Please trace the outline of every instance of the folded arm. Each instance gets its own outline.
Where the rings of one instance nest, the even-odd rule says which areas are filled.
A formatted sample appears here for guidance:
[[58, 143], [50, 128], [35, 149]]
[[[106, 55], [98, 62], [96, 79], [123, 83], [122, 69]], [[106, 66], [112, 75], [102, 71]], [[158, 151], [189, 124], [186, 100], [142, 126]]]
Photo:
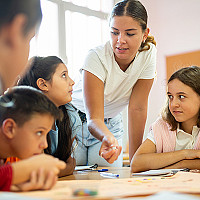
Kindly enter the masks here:
[[40, 155], [33, 156], [28, 159], [22, 160], [18, 162], [12, 164], [13, 173], [12, 184], [17, 184], [25, 182], [29, 180], [30, 179], [30, 175], [32, 171], [37, 171], [42, 168], [44, 170], [44, 174], [49, 174], [47, 173], [52, 172], [55, 176], [59, 173], [61, 169], [65, 168], [66, 164], [62, 161], [49, 155], [44, 154], [40, 154]]
[[154, 143], [151, 140], [147, 139], [140, 147], [134, 156], [131, 162], [131, 171], [134, 172], [144, 171], [154, 169], [169, 168], [197, 168], [195, 167], [199, 162], [200, 161], [195, 159], [200, 157], [200, 150], [186, 149], [172, 152], [160, 153], [156, 153], [156, 147]]
[[194, 159], [187, 160], [189, 159], [182, 160], [174, 164], [170, 165], [164, 168], [169, 169], [177, 169], [181, 168], [196, 169], [200, 169], [200, 159], [198, 158]]

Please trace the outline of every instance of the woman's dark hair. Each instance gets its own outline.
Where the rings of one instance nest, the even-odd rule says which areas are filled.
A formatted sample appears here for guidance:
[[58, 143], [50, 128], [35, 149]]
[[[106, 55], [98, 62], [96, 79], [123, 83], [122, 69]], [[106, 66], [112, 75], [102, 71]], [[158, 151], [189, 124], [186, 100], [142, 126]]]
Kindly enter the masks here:
[[12, 22], [15, 17], [19, 14], [23, 14], [27, 17], [27, 21], [24, 27], [24, 34], [28, 33], [32, 28], [38, 24], [40, 24], [42, 19], [42, 13], [41, 9], [40, 0], [1, 0], [0, 3], [0, 30], [1, 28], [1, 27]]
[[[0, 126], [1, 126], [4, 120], [8, 118], [11, 118], [15, 121], [17, 125], [21, 127], [26, 122], [30, 120], [33, 115], [38, 113], [41, 114], [48, 114], [52, 116], [55, 120], [59, 119], [61, 117], [61, 113], [59, 109], [55, 106], [55, 104], [51, 101], [40, 91], [32, 87], [28, 86], [16, 86], [14, 87], [9, 89], [4, 95], [0, 96]], [[5, 104], [6, 106], [3, 105]]]
[[[138, 21], [141, 27], [143, 32], [147, 29], [147, 21], [148, 17], [147, 12], [144, 6], [139, 1], [135, 0], [122, 0], [115, 5], [112, 11], [110, 17], [110, 21], [113, 17], [118, 16], [129, 16], [133, 18], [134, 20]], [[148, 36], [144, 43], [142, 43], [140, 48], [139, 51], [149, 50], [150, 48], [150, 47], [148, 43], [154, 43], [152, 44], [156, 45], [156, 43], [153, 36]]]
[[[47, 81], [51, 81], [54, 74], [59, 64], [63, 63], [63, 61], [59, 58], [55, 56], [49, 56], [47, 57], [33, 57], [30, 64], [29, 68], [25, 75], [18, 81], [18, 85], [28, 85], [36, 88], [39, 89], [36, 83], [39, 78], [41, 78]], [[69, 157], [71, 155], [72, 141], [71, 137], [72, 133], [70, 122], [70, 119], [67, 111], [65, 105], [63, 105], [58, 108], [63, 111], [63, 115], [64, 115], [62, 120], [58, 120], [57, 119], [56, 124], [58, 128], [58, 146], [56, 151], [53, 156], [54, 156], [64, 161], [66, 161]], [[45, 151], [45, 153], [50, 154], [52, 154], [51, 149], [51, 140], [49, 135], [48, 133], [47, 139], [48, 143], [48, 147]]]
[[[197, 93], [200, 97], [200, 68], [196, 66], [189, 66], [191, 67], [187, 67], [180, 69], [174, 73], [173, 73], [171, 77], [169, 78], [168, 82], [169, 84], [172, 80], [177, 79], [186, 85], [193, 89], [193, 91]], [[176, 121], [174, 117], [171, 113], [169, 109], [169, 99], [167, 99], [167, 102], [165, 107], [163, 110], [162, 114], [162, 118], [171, 126], [171, 130], [173, 131], [177, 129], [178, 122]], [[197, 126], [200, 127], [200, 110], [197, 123]]]

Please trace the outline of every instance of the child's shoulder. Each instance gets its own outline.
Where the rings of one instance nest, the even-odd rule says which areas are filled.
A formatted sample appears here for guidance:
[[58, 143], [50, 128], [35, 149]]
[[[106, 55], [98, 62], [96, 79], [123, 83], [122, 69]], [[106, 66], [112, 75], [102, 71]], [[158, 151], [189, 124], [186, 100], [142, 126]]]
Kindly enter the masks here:
[[152, 125], [152, 127], [161, 127], [169, 129], [170, 127], [170, 126], [160, 115]]
[[166, 124], [166, 123], [162, 117], [160, 115], [153, 124]]

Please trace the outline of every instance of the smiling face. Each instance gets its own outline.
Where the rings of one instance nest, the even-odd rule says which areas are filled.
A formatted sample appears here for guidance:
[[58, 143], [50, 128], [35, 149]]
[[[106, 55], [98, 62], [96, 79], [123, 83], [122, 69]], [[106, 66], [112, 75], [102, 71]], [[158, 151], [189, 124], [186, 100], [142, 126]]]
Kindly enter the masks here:
[[15, 136], [12, 140], [12, 147], [13, 155], [21, 159], [25, 159], [31, 156], [42, 153], [45, 148], [47, 148], [47, 142], [46, 138], [47, 134], [51, 129], [53, 122], [54, 124], [54, 119], [51, 115], [47, 114], [39, 114], [35, 113], [31, 118], [31, 119], [26, 122], [20, 127], [16, 125], [15, 132]]
[[72, 97], [71, 97], [73, 89], [72, 88], [74, 84], [74, 81], [69, 77], [67, 68], [62, 62], [60, 65], [59, 63], [54, 74], [53, 75], [51, 80], [50, 81], [46, 81], [47, 89], [46, 93], [45, 93], [51, 101], [53, 101], [56, 106], [58, 107], [67, 103], [71, 101], [72, 99]]
[[115, 57], [115, 59], [119, 65], [119, 66], [125, 64], [129, 65], [136, 55], [137, 52], [140, 47], [142, 42], [147, 38], [149, 30], [147, 29], [144, 33], [138, 21], [134, 20], [132, 17], [128, 16], [116, 16], [111, 19], [110, 23], [111, 35], [111, 44]]
[[182, 126], [187, 125], [185, 126], [191, 125], [193, 126], [197, 124], [197, 120], [199, 115], [200, 103], [200, 96], [190, 87], [186, 85], [177, 79], [174, 79], [168, 83], [168, 89], [167, 93], [169, 98], [169, 108], [172, 115], [174, 116], [175, 120], [182, 123]]

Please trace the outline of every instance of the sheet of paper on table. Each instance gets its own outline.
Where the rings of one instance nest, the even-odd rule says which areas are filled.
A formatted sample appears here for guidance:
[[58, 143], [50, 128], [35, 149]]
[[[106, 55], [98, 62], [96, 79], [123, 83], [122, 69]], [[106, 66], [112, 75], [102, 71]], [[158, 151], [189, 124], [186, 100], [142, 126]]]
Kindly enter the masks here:
[[75, 169], [75, 171], [87, 170], [91, 170], [91, 167], [90, 169], [91, 166], [76, 166]]
[[[161, 199], [164, 200], [170, 200], [168, 199], [177, 200], [199, 200], [200, 198], [190, 195], [186, 194], [176, 193], [177, 192], [161, 191], [163, 192], [159, 192], [153, 195], [146, 197], [137, 198], [137, 200], [161, 200]], [[135, 198], [124, 198], [122, 199], [115, 199], [118, 200], [136, 200]]]
[[161, 177], [157, 176], [151, 177], [136, 177], [121, 179], [114, 179], [92, 180], [78, 180], [58, 181], [56, 185], [52, 190], [48, 191], [40, 191], [21, 193], [19, 194], [35, 197], [42, 197], [54, 199], [63, 199], [61, 198], [68, 199], [73, 198], [73, 191], [77, 189], [92, 189], [97, 191], [97, 197], [102, 198], [100, 197], [106, 198], [106, 197], [110, 198], [114, 198], [131, 197], [142, 195], [149, 195], [157, 193], [157, 192], [166, 191], [185, 193], [194, 194], [200, 194], [200, 173], [182, 172], [177, 172], [174, 176], [168, 177]]
[[48, 198], [49, 199], [45, 198], [29, 197], [20, 195], [20, 194], [9, 192], [1, 192], [0, 195], [0, 200], [51, 200]]
[[178, 172], [179, 171], [188, 171], [188, 169], [160, 169], [158, 170], [150, 170], [142, 172], [134, 173], [132, 173], [132, 176], [152, 176], [167, 175], [172, 175]]
[[75, 167], [75, 171], [89, 170], [94, 170], [99, 166], [96, 164], [88, 166], [77, 166]]

